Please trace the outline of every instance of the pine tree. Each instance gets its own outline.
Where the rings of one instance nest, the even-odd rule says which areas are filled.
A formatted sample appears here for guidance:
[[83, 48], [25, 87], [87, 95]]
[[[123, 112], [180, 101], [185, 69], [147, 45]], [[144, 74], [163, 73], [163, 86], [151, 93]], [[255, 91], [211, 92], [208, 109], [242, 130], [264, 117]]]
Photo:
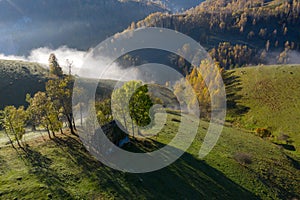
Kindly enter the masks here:
[[63, 75], [62, 68], [61, 68], [55, 55], [56, 54], [51, 53], [53, 54], [50, 54], [49, 59], [48, 58], [49, 64], [50, 74], [53, 75], [58, 76], [56, 77], [61, 77]]

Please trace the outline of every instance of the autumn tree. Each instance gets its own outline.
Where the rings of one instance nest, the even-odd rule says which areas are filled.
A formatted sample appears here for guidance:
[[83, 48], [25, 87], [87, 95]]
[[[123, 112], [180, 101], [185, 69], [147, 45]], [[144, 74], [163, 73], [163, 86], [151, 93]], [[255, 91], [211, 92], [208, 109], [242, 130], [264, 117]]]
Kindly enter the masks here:
[[[178, 97], [178, 99], [183, 107], [184, 105], [187, 109], [192, 110], [195, 105], [199, 105], [199, 108], [201, 113], [201, 117], [209, 117], [212, 109], [218, 109], [216, 108], [211, 108], [211, 96], [215, 95], [216, 97], [220, 96], [219, 88], [222, 88], [221, 82], [219, 80], [223, 77], [220, 77], [222, 73], [222, 69], [218, 65], [211, 67], [212, 62], [204, 60], [199, 66], [192, 69], [191, 73], [186, 76], [184, 80], [183, 78], [174, 85], [174, 94]], [[191, 88], [187, 87], [189, 84]], [[216, 106], [222, 106], [221, 105], [213, 105]], [[190, 95], [193, 93], [195, 95]]]

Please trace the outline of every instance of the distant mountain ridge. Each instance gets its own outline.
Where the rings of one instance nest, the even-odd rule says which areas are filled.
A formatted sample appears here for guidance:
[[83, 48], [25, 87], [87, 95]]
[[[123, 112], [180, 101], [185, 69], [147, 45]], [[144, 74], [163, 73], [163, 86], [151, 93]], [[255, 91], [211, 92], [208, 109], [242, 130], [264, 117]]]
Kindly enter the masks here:
[[91, 47], [96, 45], [108, 37], [125, 28], [133, 21], [141, 20], [151, 13], [166, 11], [157, 4], [151, 3], [129, 1], [127, 2], [121, 2], [117, 0], [50, 0], [52, 1], [44, 0], [1, 0], [0, 5], [0, 53], [18, 55], [28, 54], [31, 49], [47, 46], [51, 48], [55, 48], [64, 45], [82, 50], [86, 50]]
[[145, 0], [143, 1], [153, 2], [161, 5], [170, 11], [174, 13], [178, 12], [182, 12], [189, 9], [199, 5], [202, 2], [206, 0]]

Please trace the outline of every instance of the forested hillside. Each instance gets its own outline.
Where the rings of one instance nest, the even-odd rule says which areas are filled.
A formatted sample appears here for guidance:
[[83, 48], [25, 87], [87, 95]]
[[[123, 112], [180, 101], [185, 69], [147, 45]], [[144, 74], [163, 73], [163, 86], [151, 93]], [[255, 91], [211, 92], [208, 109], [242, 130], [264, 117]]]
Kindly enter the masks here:
[[178, 12], [184, 11], [191, 8], [196, 6], [200, 4], [200, 3], [204, 1], [205, 0], [145, 0], [145, 1], [157, 3], [161, 5], [165, 8], [171, 12], [175, 13]]
[[55, 48], [64, 45], [74, 48], [85, 50], [96, 45], [106, 38], [125, 28], [133, 21], [141, 20], [151, 13], [165, 10], [157, 4], [132, 1], [121, 2], [117, 0], [103, 0], [99, 1], [95, 0], [91, 1], [81, 0], [50, 0], [25, 0], [4, 0], [0, 2], [0, 53], [19, 55], [28, 54], [28, 51], [45, 46]]
[[152, 14], [143, 20], [131, 25], [129, 29], [139, 27], [163, 27], [177, 30], [190, 36], [204, 46], [222, 67], [226, 69], [248, 65], [282, 63], [297, 63], [298, 59], [297, 57], [300, 47], [299, 29], [300, 23], [299, 17], [300, 11], [300, 2], [295, 0], [293, 1], [279, 1], [275, 0], [271, 1], [256, 0], [246, 1], [235, 1], [217, 0], [215, 1], [207, 1], [192, 9], [180, 14], [170, 14], [158, 13]]

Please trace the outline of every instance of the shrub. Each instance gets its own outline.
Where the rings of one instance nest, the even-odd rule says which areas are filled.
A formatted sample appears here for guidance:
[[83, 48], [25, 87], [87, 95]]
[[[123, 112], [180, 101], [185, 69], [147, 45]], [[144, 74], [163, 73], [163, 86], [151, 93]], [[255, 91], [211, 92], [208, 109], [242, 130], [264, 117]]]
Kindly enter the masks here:
[[262, 138], [272, 137], [271, 136], [272, 134], [271, 133], [268, 129], [262, 128], [257, 128], [255, 131], [256, 135], [257, 135]]
[[241, 152], [237, 152], [234, 156], [233, 158], [239, 163], [243, 165], [248, 165], [252, 163], [252, 156], [249, 154]]

